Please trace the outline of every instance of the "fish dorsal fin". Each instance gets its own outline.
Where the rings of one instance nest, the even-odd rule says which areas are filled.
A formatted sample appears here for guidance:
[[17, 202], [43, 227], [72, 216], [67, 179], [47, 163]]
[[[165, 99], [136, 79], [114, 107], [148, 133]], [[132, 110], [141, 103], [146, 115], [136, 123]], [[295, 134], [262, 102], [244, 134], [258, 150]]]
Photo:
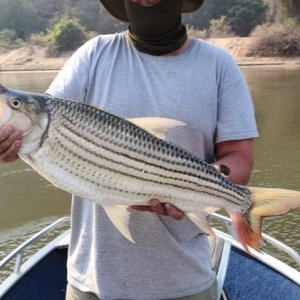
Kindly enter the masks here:
[[161, 139], [165, 139], [167, 134], [170, 129], [180, 126], [185, 126], [186, 124], [180, 121], [175, 120], [166, 118], [152, 117], [145, 117], [143, 118], [136, 118], [128, 119], [128, 121], [143, 129], [157, 137]]
[[128, 206], [120, 205], [116, 205], [112, 206], [107, 205], [102, 207], [105, 211], [110, 220], [123, 236], [133, 243], [135, 243], [133, 239], [129, 230], [129, 225], [130, 213], [128, 210]]

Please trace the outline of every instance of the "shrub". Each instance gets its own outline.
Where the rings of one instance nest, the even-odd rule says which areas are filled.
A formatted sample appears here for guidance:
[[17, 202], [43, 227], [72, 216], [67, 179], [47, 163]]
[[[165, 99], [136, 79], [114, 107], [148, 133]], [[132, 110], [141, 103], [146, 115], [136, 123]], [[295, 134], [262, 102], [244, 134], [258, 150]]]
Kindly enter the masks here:
[[187, 32], [188, 36], [189, 36], [196, 39], [206, 39], [208, 37], [208, 33], [207, 30], [201, 30], [197, 29], [190, 25], [185, 26], [187, 27]]
[[235, 36], [232, 30], [230, 25], [225, 16], [222, 16], [218, 19], [212, 19], [210, 22], [210, 26], [208, 30], [208, 33], [209, 37], [218, 38], [222, 38]]
[[251, 35], [252, 36], [257, 37], [257, 39], [250, 48], [248, 55], [264, 56], [269, 57], [274, 57], [278, 56], [285, 57], [291, 57], [300, 56], [300, 24], [294, 19], [288, 19], [283, 23], [277, 23], [269, 25], [263, 25], [256, 28]]
[[83, 44], [87, 39], [87, 33], [84, 28], [84, 27], [80, 25], [78, 19], [62, 18], [58, 23], [54, 25], [53, 29], [49, 30], [46, 36], [48, 41], [48, 50], [49, 54], [59, 54], [64, 51], [68, 51], [73, 50], [77, 48]]
[[9, 49], [17, 48], [23, 45], [23, 41], [19, 38], [18, 37], [16, 31], [11, 29], [4, 29], [0, 31], [0, 47], [6, 48]]
[[48, 47], [49, 41], [49, 39], [47, 35], [43, 33], [39, 33], [41, 34], [32, 34], [28, 40], [27, 40], [29, 44], [34, 45], [46, 47]]

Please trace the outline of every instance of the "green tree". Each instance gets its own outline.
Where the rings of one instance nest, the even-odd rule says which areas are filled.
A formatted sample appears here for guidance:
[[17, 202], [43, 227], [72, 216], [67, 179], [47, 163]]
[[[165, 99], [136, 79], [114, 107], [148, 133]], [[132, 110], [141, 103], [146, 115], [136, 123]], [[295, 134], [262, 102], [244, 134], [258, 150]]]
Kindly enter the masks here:
[[227, 1], [221, 0], [209, 0], [205, 1], [203, 5], [198, 11], [188, 14], [184, 14], [183, 17], [183, 21], [188, 24], [192, 25], [196, 28], [204, 29], [208, 29], [210, 26], [210, 21], [213, 19], [219, 19], [223, 16], [227, 16], [228, 12], [228, 10], [239, 0], [225, 0]]
[[212, 0], [208, 1], [205, 1], [202, 7], [197, 11], [193, 13], [184, 15], [183, 19], [185, 23], [189, 24], [196, 28], [203, 29], [209, 29], [211, 20], [220, 20], [224, 16], [236, 34], [244, 36], [249, 34], [249, 33], [256, 25], [261, 24], [264, 20], [266, 6], [262, 0], [226, 0], [228, 1], [220, 0]]
[[18, 37], [23, 39], [30, 35], [31, 33], [40, 31], [41, 27], [41, 24], [36, 12], [32, 6], [28, 4], [26, 0], [1, 0], [0, 5], [0, 30], [6, 29], [10, 29], [15, 31]]
[[38, 12], [39, 16], [43, 22], [43, 26], [44, 28], [53, 26], [55, 24], [62, 18], [65, 16], [78, 19], [81, 24], [89, 31], [95, 31], [101, 33], [110, 33], [125, 29], [127, 25], [119, 21], [114, 18], [107, 12], [99, 0], [59, 0], [61, 1], [53, 0], [26, 0], [30, 3], [35, 7]]
[[53, 25], [54, 20], [57, 19], [61, 18], [62, 16], [66, 15], [66, 11], [70, 10], [73, 6], [74, 8], [74, 3], [72, 2], [78, 2], [78, 0], [59, 0], [61, 1], [53, 0], [27, 0], [27, 1], [31, 6], [35, 8], [39, 17], [42, 21], [44, 28], [45, 28], [52, 24]]
[[19, 47], [24, 43], [23, 41], [19, 39], [15, 31], [11, 29], [4, 29], [0, 31], [0, 47], [8, 48], [11, 49]]
[[266, 5], [260, 0], [240, 0], [235, 2], [237, 3], [231, 7], [228, 11], [228, 16], [229, 22], [232, 28], [236, 33], [237, 35], [244, 36], [248, 36], [251, 31], [258, 25], [263, 23], [265, 19], [266, 9]]
[[86, 0], [84, 1], [76, 0], [71, 10], [69, 10], [69, 14], [73, 17], [79, 19], [80, 23], [89, 31], [96, 31], [100, 32], [101, 29], [99, 25], [100, 23], [100, 18], [101, 6], [99, 1], [91, 0]]
[[50, 54], [58, 54], [64, 51], [74, 50], [83, 44], [87, 39], [87, 34], [83, 26], [81, 26], [77, 19], [70, 19], [65, 17], [56, 24], [52, 30], [48, 30], [49, 50]]

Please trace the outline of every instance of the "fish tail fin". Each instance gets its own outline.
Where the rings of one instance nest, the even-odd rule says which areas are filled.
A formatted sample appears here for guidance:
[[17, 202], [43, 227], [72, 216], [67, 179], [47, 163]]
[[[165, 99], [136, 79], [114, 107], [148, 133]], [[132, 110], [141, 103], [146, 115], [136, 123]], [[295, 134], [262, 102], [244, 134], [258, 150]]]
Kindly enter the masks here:
[[249, 247], [251, 247], [258, 251], [262, 246], [264, 242], [261, 233], [262, 218], [270, 216], [276, 216], [284, 214], [292, 210], [300, 207], [300, 192], [291, 190], [282, 189], [262, 188], [251, 187], [249, 188], [252, 193], [254, 201], [252, 207], [244, 215], [235, 213], [231, 213], [230, 215], [239, 240], [246, 250], [249, 252]]

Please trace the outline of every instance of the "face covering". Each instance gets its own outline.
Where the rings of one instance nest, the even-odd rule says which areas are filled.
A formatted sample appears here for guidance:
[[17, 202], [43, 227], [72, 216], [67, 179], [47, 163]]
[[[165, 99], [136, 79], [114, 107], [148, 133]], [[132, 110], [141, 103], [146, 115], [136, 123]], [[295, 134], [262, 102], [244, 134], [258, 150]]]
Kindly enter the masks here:
[[163, 0], [159, 3], [150, 7], [144, 7], [134, 3], [129, 0], [124, 0], [125, 7], [130, 23], [128, 30], [129, 30], [129, 39], [139, 51], [153, 55], [160, 55], [167, 54], [179, 49], [183, 45], [187, 38], [186, 30], [185, 26], [181, 24], [181, 18], [182, 0]]

